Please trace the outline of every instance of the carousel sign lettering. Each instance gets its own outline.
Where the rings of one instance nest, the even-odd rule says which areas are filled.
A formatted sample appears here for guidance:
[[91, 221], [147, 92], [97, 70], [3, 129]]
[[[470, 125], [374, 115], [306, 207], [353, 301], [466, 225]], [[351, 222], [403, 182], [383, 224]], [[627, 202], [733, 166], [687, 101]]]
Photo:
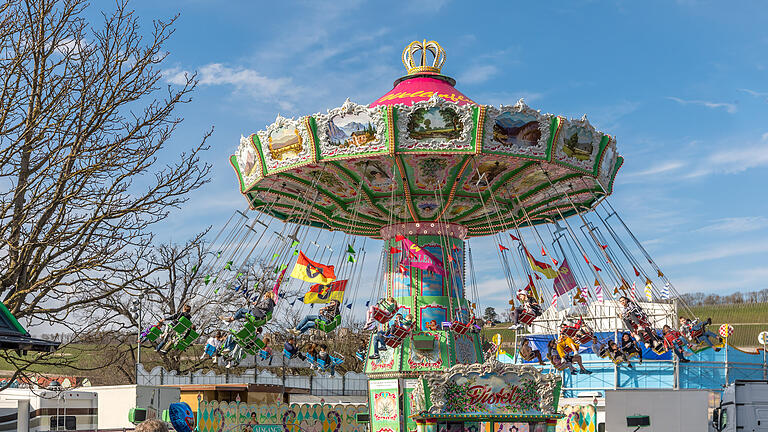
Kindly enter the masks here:
[[475, 385], [470, 387], [469, 390], [470, 403], [473, 405], [482, 404], [496, 405], [494, 404], [514, 404], [521, 398], [521, 390], [516, 386], [509, 388], [503, 388], [495, 392], [492, 387], [484, 385]]

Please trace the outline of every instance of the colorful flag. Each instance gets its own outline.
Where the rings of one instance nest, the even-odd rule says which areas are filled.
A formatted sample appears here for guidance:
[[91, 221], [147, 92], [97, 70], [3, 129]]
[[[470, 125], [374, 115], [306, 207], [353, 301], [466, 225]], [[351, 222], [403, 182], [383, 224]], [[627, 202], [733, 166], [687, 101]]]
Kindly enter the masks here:
[[640, 276], [640, 272], [633, 266], [634, 274], [635, 272], [636, 277], [639, 277]]
[[348, 257], [347, 261], [351, 263], [355, 263], [356, 261], [356, 260], [353, 255], [348, 255]]
[[596, 278], [594, 285], [596, 296], [597, 301], [601, 303], [604, 302], [604, 299], [602, 287], [599, 283], [599, 282]]
[[231, 266], [233, 263], [233, 261], [227, 261], [224, 267], [225, 270], [231, 270]]
[[557, 275], [554, 279], [553, 287], [555, 292], [561, 295], [569, 291], [578, 285], [573, 274], [565, 258], [563, 263], [558, 270]]
[[545, 250], [542, 246], [541, 252], [542, 256], [546, 256], [547, 255]]
[[347, 284], [347, 280], [341, 280], [337, 281], [334, 281], [329, 284], [316, 284], [311, 286], [309, 291], [304, 296], [303, 302], [307, 304], [312, 303], [330, 303], [331, 300], [337, 300], [341, 303], [343, 300], [345, 289]]
[[295, 240], [292, 243], [291, 248], [296, 248], [300, 243], [299, 241]]
[[559, 297], [557, 293], [555, 293], [552, 298], [552, 302], [551, 302], [550, 306], [555, 306], [557, 302], [558, 298]]
[[301, 252], [299, 252], [299, 256], [290, 276], [299, 279], [306, 281], [324, 285], [334, 281], [336, 278], [333, 265], [328, 266], [311, 261]]
[[356, 253], [354, 249], [351, 244], [348, 244], [348, 246], [347, 253], [354, 254]]
[[593, 263], [593, 266], [596, 272], [597, 270], [597, 272], [601, 271], [601, 269], [595, 265]]
[[670, 285], [667, 281], [662, 288], [661, 297], [663, 300], [668, 300], [670, 297]]
[[528, 259], [530, 265], [533, 270], [543, 274], [550, 279], [556, 278], [558, 275], [558, 271], [553, 268], [549, 265], [545, 263], [537, 261], [528, 251], [524, 246], [524, 251]]
[[403, 246], [409, 253], [408, 259], [402, 263], [412, 267], [415, 267], [445, 276], [446, 274], [444, 269], [443, 262], [430, 252], [402, 236], [397, 236], [402, 238], [401, 241]]
[[647, 279], [646, 284], [644, 288], [644, 292], [646, 299], [650, 302], [654, 301], [653, 300], [652, 285], [651, 281]]
[[660, 278], [663, 278], [664, 276], [664, 274], [659, 270], [657, 270], [658, 274], [659, 279]]
[[500, 244], [498, 245], [500, 250], [501, 252], [502, 250], [502, 252], [506, 250], [510, 250], [508, 248]]
[[634, 301], [638, 300], [637, 299], [636, 290], [636, 283], [633, 281], [630, 292], [630, 298]]
[[285, 274], [287, 270], [287, 265], [286, 268], [282, 270], [276, 281], [272, 291], [276, 299], [279, 298], [278, 293], [279, 293], [279, 289], [282, 282]]
[[509, 234], [512, 240], [520, 241], [520, 239], [512, 234], [511, 233]]
[[532, 297], [538, 302], [540, 302], [540, 299], [538, 295], [537, 290], [533, 281], [533, 279], [530, 274], [528, 276], [529, 282], [527, 286], [523, 289], [528, 292], [529, 292]]
[[394, 247], [390, 247], [390, 253], [393, 254], [400, 253], [401, 251], [401, 250]]

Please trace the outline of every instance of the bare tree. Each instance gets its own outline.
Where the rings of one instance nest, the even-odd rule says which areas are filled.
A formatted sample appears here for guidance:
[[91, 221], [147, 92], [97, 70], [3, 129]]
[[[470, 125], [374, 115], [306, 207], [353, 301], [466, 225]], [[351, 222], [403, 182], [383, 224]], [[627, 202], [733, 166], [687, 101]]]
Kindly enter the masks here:
[[[108, 299], [158, 272], [157, 264], [141, 258], [149, 252], [153, 240], [152, 227], [187, 200], [190, 193], [207, 182], [211, 166], [200, 161], [210, 130], [199, 143], [174, 159], [161, 152], [182, 120], [174, 113], [179, 104], [187, 103], [196, 83], [193, 75], [182, 86], [162, 87], [160, 65], [166, 56], [163, 46], [173, 32], [174, 17], [166, 21], [154, 21], [149, 29], [143, 29], [125, 1], [121, 1], [96, 25], [85, 18], [89, 5], [83, 0], [12, 0], [0, 8], [0, 196], [0, 294], [7, 307], [19, 318], [62, 326], [80, 335], [110, 323], [109, 313], [82, 314], [91, 304]], [[21, 371], [28, 365], [52, 360], [51, 356], [24, 357], [2, 352]], [[170, 162], [158, 164], [159, 158]]]

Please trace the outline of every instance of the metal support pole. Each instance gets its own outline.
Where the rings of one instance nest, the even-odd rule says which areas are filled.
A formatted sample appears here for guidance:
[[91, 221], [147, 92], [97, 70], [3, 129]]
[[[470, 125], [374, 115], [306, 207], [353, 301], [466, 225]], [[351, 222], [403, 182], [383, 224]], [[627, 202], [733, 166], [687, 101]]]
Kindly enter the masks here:
[[725, 386], [726, 388], [729, 382], [729, 373], [728, 352], [728, 337], [725, 337]]
[[139, 382], [139, 367], [141, 360], [140, 361], [141, 349], [141, 341], [142, 321], [142, 317], [143, 313], [141, 308], [141, 304], [139, 304], [138, 311], [138, 318], [137, 341], [137, 353], [136, 357], [135, 378], [135, 382], [138, 386]]
[[763, 378], [764, 380], [768, 380], [768, 366], [766, 363], [766, 347], [768, 343], [768, 340], [764, 339], [763, 350]]

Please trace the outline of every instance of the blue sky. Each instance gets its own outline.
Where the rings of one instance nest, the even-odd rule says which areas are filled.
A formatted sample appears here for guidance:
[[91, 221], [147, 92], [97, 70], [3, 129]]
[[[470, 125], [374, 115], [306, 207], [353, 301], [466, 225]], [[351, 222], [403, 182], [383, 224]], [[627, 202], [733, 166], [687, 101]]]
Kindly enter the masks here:
[[[595, 127], [617, 137], [619, 153], [625, 157], [611, 201], [681, 292], [699, 291], [725, 293], [768, 288], [768, 203], [768, 120], [768, 10], [747, 2], [590, 2], [499, 2], [495, 4], [438, 0], [414, 2], [280, 2], [167, 0], [160, 2], [137, 1], [134, 5], [145, 21], [181, 13], [175, 34], [167, 46], [170, 53], [165, 68], [169, 83], [182, 71], [199, 71], [200, 84], [193, 101], [182, 109], [185, 121], [168, 148], [169, 157], [192, 146], [209, 126], [216, 126], [207, 158], [214, 166], [214, 179], [166, 223], [167, 237], [180, 242], [209, 224], [218, 227], [237, 209], [246, 207], [228, 162], [241, 137], [265, 128], [277, 115], [300, 116], [340, 106], [347, 97], [358, 103], [369, 103], [392, 88], [392, 81], [404, 74], [399, 54], [410, 40], [435, 39], [448, 51], [443, 73], [455, 77], [460, 91], [481, 104], [512, 104], [522, 96], [533, 109], [577, 118], [586, 113]], [[504, 306], [507, 292], [491, 287], [503, 274], [491, 266], [482, 272], [492, 306]], [[481, 240], [472, 244], [478, 258], [495, 259], [494, 243]]]

